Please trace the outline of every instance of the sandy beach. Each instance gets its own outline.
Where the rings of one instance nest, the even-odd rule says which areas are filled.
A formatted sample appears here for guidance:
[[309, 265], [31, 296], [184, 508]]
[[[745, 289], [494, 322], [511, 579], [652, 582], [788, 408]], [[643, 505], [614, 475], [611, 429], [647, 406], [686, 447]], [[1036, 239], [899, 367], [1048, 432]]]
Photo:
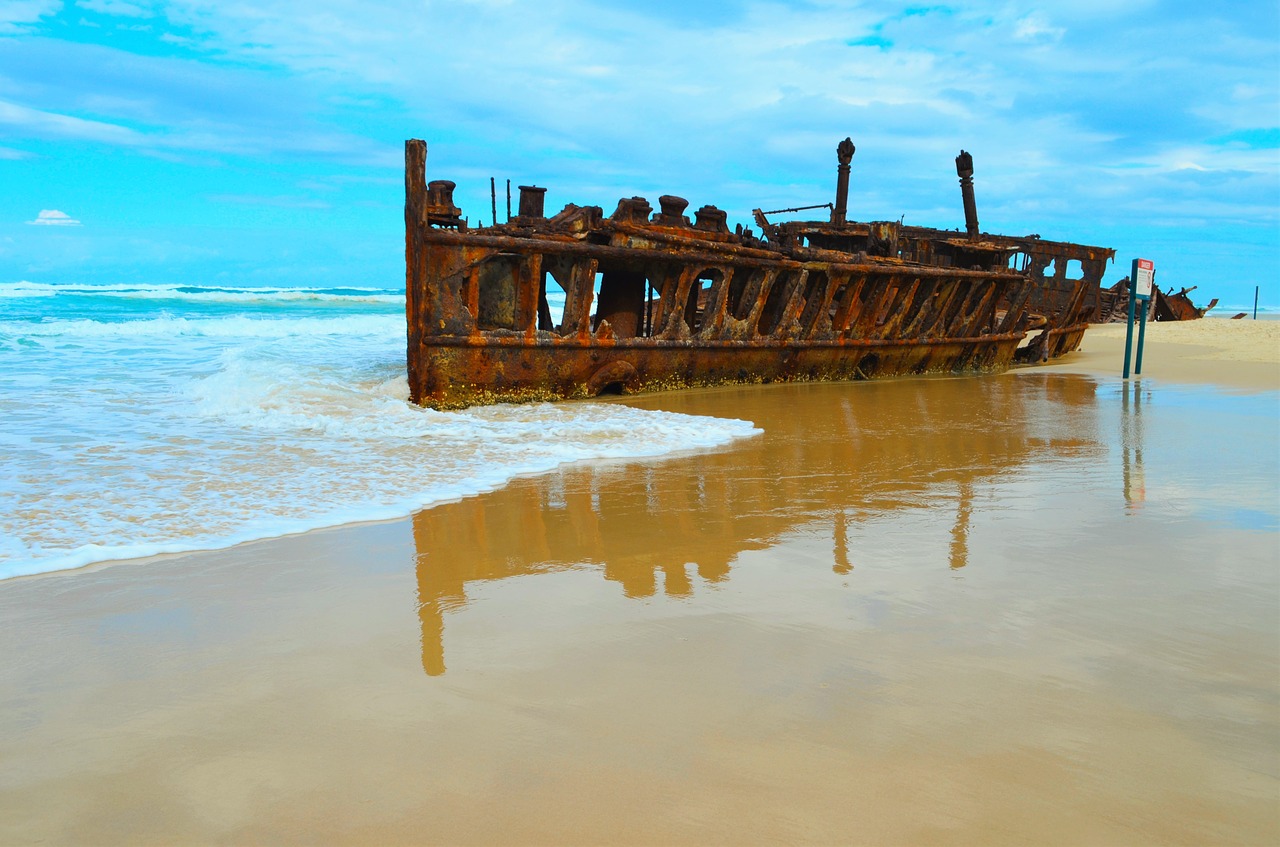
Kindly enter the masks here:
[[[1280, 390], [1280, 320], [1232, 320], [1220, 318], [1207, 318], [1198, 321], [1147, 323], [1142, 376], [1167, 381], [1214, 385], [1247, 390]], [[1124, 322], [1091, 326], [1081, 350], [1045, 367], [1048, 371], [1108, 376], [1121, 376], [1127, 328]], [[1138, 329], [1134, 329], [1135, 356]]]
[[1280, 322], [1206, 320], [1148, 326], [1142, 379], [1120, 381], [1124, 325], [1090, 328], [1081, 351], [1051, 365], [985, 377], [722, 388], [600, 401], [753, 421], [764, 433], [717, 450], [651, 460], [577, 464], [392, 522], [344, 527], [208, 551], [0, 581], [0, 844], [1280, 844], [1280, 448]]

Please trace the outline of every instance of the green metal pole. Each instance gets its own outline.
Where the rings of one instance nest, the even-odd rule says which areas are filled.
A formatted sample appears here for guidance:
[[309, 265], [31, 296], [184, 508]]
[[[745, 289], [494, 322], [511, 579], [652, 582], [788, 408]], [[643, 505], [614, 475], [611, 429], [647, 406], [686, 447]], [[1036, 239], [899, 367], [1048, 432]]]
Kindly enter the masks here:
[[1135, 315], [1136, 282], [1137, 274], [1137, 260], [1134, 260], [1129, 285], [1129, 299], [1127, 317], [1127, 328], [1122, 379], [1128, 379], [1130, 375], [1130, 365], [1133, 336], [1133, 327]]
[[1140, 375], [1142, 371], [1142, 364], [1144, 345], [1145, 326], [1147, 321], [1147, 316], [1149, 301], [1143, 300], [1140, 320], [1136, 354], [1136, 360], [1134, 370], [1134, 375]]

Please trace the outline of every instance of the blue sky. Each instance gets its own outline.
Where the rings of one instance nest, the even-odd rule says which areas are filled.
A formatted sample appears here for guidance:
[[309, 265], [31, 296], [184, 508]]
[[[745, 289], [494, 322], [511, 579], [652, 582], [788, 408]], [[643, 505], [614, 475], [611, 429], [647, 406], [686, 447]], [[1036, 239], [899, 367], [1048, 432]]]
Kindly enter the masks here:
[[488, 219], [488, 177], [547, 186], [549, 209], [571, 202], [612, 207], [620, 196], [673, 194], [728, 209], [731, 221], [750, 223], [750, 209], [828, 202], [834, 189], [835, 144], [848, 134], [856, 143], [849, 216], [945, 227], [964, 226], [953, 160], [962, 147], [972, 153], [982, 229], [1116, 247], [1115, 281], [1137, 254], [1156, 260], [1161, 287], [1199, 285], [1195, 299], [1249, 305], [1259, 284], [1264, 305], [1280, 303], [1280, 4], [1088, 0], [1040, 3], [999, 0], [911, 5], [882, 2], [597, 2], [469, 0], [399, 2], [190, 0], [0, 0], [0, 281], [190, 283], [399, 286], [403, 277], [403, 140], [427, 138], [429, 177], [455, 179], [465, 215]]

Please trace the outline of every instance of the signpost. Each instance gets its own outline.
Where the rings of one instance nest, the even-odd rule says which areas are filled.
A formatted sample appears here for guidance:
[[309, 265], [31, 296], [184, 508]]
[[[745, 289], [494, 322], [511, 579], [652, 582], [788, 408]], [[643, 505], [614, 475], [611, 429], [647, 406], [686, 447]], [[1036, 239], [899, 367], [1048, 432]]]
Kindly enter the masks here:
[[1146, 259], [1135, 259], [1132, 265], [1125, 352], [1124, 356], [1123, 379], [1130, 378], [1130, 363], [1133, 341], [1133, 331], [1137, 304], [1141, 302], [1141, 310], [1136, 359], [1134, 366], [1134, 375], [1141, 375], [1142, 359], [1148, 304], [1153, 295], [1153, 282], [1155, 273], [1153, 261]]

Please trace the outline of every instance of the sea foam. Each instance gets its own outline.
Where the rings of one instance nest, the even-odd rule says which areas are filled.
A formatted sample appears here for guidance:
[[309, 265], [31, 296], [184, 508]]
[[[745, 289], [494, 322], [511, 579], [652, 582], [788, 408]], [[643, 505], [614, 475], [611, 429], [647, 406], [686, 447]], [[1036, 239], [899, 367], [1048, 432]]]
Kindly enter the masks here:
[[365, 315], [338, 317], [303, 317], [297, 318], [243, 317], [193, 318], [164, 315], [159, 317], [113, 322], [105, 322], [87, 319], [54, 320], [37, 323], [6, 321], [0, 323], [0, 338], [123, 338], [134, 337], [171, 338], [179, 336], [198, 336], [228, 338], [284, 338], [293, 336], [344, 335], [371, 333], [404, 334], [403, 317], [394, 315]]
[[[0, 309], [0, 448], [7, 458], [0, 472], [0, 578], [76, 567], [101, 561], [211, 548], [339, 524], [401, 517], [427, 505], [492, 490], [518, 475], [547, 472], [569, 461], [652, 458], [684, 450], [714, 448], [758, 432], [750, 422], [704, 418], [592, 402], [486, 407], [450, 413], [409, 405], [404, 363], [405, 327], [400, 305], [357, 295], [341, 302], [292, 296], [312, 289], [276, 290], [234, 305], [214, 297], [130, 299], [122, 308], [119, 294], [141, 287], [52, 286], [53, 293], [8, 298]], [[21, 282], [10, 289], [47, 289]]]
[[146, 285], [77, 285], [19, 282], [15, 283], [0, 283], [0, 298], [71, 297], [75, 296], [125, 299], [182, 300], [200, 303], [282, 303], [303, 302], [404, 303], [404, 294], [383, 289], [367, 287], [335, 288], [304, 288], [196, 286], [176, 284]]

